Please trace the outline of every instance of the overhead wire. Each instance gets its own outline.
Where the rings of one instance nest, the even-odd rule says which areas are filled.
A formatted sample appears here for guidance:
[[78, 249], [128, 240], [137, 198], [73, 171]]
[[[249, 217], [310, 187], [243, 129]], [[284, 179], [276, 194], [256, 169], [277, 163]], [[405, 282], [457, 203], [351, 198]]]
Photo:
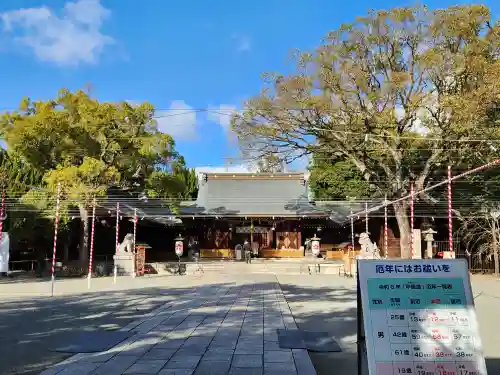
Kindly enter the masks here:
[[[97, 197], [97, 201], [108, 201], [112, 202], [121, 201], [160, 201], [168, 203], [183, 202], [195, 202], [197, 198], [142, 196], [138, 194], [135, 196], [134, 195], [109, 195], [102, 197]], [[322, 195], [320, 199], [314, 199], [315, 202], [350, 203], [380, 202], [384, 198], [362, 197], [356, 197], [352, 199], [342, 201], [335, 196], [329, 197]], [[210, 198], [211, 201], [218, 202], [234, 201], [239, 202], [251, 202], [255, 199], [265, 202], [282, 202], [281, 197], [271, 196], [262, 198], [257, 196], [255, 198], [249, 197], [239, 197]], [[43, 193], [45, 196], [30, 195], [29, 191], [24, 193], [22, 192], [7, 193], [6, 202], [18, 200], [22, 198], [27, 199], [39, 199], [42, 197], [48, 197], [55, 196], [55, 192], [48, 190]], [[454, 187], [454, 193], [471, 193], [470, 188], [476, 186], [479, 190], [474, 192], [476, 193], [483, 191], [479, 185], [470, 184], [469, 187]], [[81, 198], [71, 194], [72, 198], [66, 198], [66, 200], [77, 201], [82, 201], [87, 198], [82, 194]], [[458, 201], [461, 199], [465, 202], [470, 201], [470, 198], [461, 198], [454, 198]], [[87, 197], [90, 202], [93, 199]], [[492, 182], [492, 185], [496, 186], [496, 184]]]
[[[424, 134], [420, 136], [402, 135], [383, 134], [360, 132], [356, 132], [316, 127], [312, 127], [309, 129], [319, 132], [328, 132], [349, 135], [355, 135], [364, 137], [387, 138], [395, 138], [403, 140], [415, 140], [424, 141], [460, 143], [473, 142], [500, 142], [500, 139], [484, 138], [472, 138], [450, 139], [443, 140], [442, 138], [433, 138]], [[229, 110], [209, 108], [192, 108], [188, 109], [182, 108], [165, 108], [163, 109], [156, 109], [155, 112], [179, 112], [177, 113], [164, 114], [158, 115], [154, 115], [152, 119], [160, 119], [185, 115], [202, 112], [216, 113], [225, 116], [232, 116], [239, 110]], [[289, 108], [289, 110], [309, 110], [306, 108], [296, 108], [298, 109]]]
[[[484, 139], [478, 138], [450, 139], [444, 140], [441, 138], [436, 138], [428, 137], [424, 135], [420, 136], [410, 136], [383, 134], [371, 134], [370, 132], [369, 137], [382, 138], [394, 138], [410, 140], [427, 141], [451, 143], [457, 143], [461, 144], [469, 142], [476, 143], [486, 142], [490, 144], [493, 142], [500, 142], [500, 139]], [[215, 110], [209, 108], [191, 109], [189, 110], [168, 108], [170, 109], [157, 109], [156, 112], [165, 111], [180, 112], [163, 115], [156, 115], [152, 118], [158, 119], [190, 114], [194, 112], [214, 112], [223, 115], [233, 116], [234, 111]], [[341, 130], [318, 128], [311, 128], [311, 130], [326, 132], [332, 132], [347, 135], [354, 135], [366, 137], [367, 133], [345, 131]], [[422, 151], [451, 150], [448, 148], [416, 148], [411, 147], [399, 149], [402, 151]], [[106, 202], [117, 201], [127, 201], [127, 199], [135, 199], [128, 197], [121, 197], [115, 196], [106, 198]], [[235, 158], [232, 163], [250, 161], [255, 161], [255, 158]], [[448, 162], [458, 160], [462, 161], [461, 157], [450, 156]], [[162, 199], [166, 202], [176, 202], [179, 198]], [[332, 160], [328, 158], [315, 157], [313, 160], [321, 161], [322, 160]], [[126, 138], [130, 141], [130, 137], [111, 137], [107, 139], [122, 139]], [[463, 202], [454, 200], [462, 205], [470, 202], [466, 199], [463, 199]], [[413, 166], [423, 166], [426, 162], [419, 162], [419, 164], [413, 163]], [[466, 183], [470, 185], [470, 181], [456, 181], [453, 183]], [[11, 195], [7, 198], [7, 202], [12, 199], [17, 199]], [[84, 149], [77, 146], [73, 148], [75, 151]], [[377, 183], [381, 183], [385, 180], [377, 180]], [[18, 203], [10, 201], [11, 205]], [[362, 199], [358, 202], [367, 202]], [[387, 165], [394, 165], [389, 162]], [[207, 165], [202, 166], [207, 168]], [[18, 197], [21, 197], [21, 192]], [[231, 201], [235, 201], [233, 198]]]

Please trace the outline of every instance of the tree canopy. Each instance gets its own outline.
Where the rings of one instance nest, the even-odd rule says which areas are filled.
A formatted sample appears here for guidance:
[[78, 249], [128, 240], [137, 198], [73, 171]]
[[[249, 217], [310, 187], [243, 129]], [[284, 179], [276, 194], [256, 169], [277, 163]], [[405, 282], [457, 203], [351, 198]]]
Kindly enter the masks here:
[[128, 193], [146, 193], [160, 197], [171, 196], [182, 196], [186, 188], [185, 183], [189, 184], [190, 194], [193, 188], [192, 182], [182, 174], [191, 173], [186, 170], [184, 160], [176, 151], [173, 139], [169, 135], [159, 131], [154, 118], [154, 107], [148, 103], [133, 105], [126, 102], [114, 103], [100, 102], [82, 91], [71, 92], [62, 89], [54, 100], [32, 101], [27, 98], [23, 99], [18, 110], [3, 115], [0, 120], [0, 134], [7, 144], [8, 159], [29, 168], [39, 179], [36, 189], [24, 189], [23, 202], [33, 204], [40, 209], [54, 201], [54, 194], [60, 182], [63, 194], [63, 206], [66, 210], [71, 206], [78, 207], [83, 224], [80, 257], [81, 262], [87, 260], [88, 226], [88, 211], [95, 196], [105, 196], [111, 186]]
[[362, 175], [351, 162], [344, 160], [325, 160], [318, 158], [313, 158], [309, 183], [311, 190], [314, 194], [315, 199], [320, 200], [354, 200], [366, 198], [370, 198], [373, 193], [369, 183], [363, 179]]
[[[488, 142], [470, 142], [471, 139], [498, 139], [500, 98], [500, 25], [492, 19], [489, 9], [482, 5], [467, 5], [435, 10], [422, 6], [373, 11], [329, 33], [317, 50], [297, 53], [297, 71], [291, 75], [266, 74], [268, 85], [261, 94], [248, 100], [242, 112], [233, 117], [232, 124], [246, 150], [253, 155], [277, 154], [285, 162], [310, 153], [325, 159], [343, 157], [351, 163], [375, 189], [378, 196], [393, 198], [408, 195], [410, 182], [414, 182], [417, 192], [432, 182], [433, 171], [449, 163], [456, 163], [471, 157], [487, 161], [496, 155]], [[407, 215], [408, 202], [401, 201], [393, 205], [401, 236], [402, 257], [409, 257], [409, 223]]]

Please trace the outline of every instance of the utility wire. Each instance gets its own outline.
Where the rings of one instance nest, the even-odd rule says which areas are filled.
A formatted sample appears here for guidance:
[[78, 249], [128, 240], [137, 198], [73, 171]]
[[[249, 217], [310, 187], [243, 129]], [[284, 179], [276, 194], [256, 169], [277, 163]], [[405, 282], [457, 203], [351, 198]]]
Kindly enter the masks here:
[[[316, 127], [312, 127], [309, 129], [319, 132], [327, 132], [348, 135], [355, 135], [365, 137], [385, 138], [389, 139], [394, 138], [405, 140], [413, 140], [439, 142], [455, 142], [459, 143], [476, 142], [500, 142], [500, 139], [484, 138], [449, 139], [445, 140], [441, 138], [433, 138], [424, 135], [420, 136], [381, 134], [358, 132], [347, 131]], [[153, 116], [153, 119], [160, 119], [185, 115], [202, 112], [214, 113], [225, 116], [232, 116], [239, 111], [235, 110], [225, 110], [209, 108], [193, 108], [188, 110], [181, 108], [177, 109], [173, 108], [169, 108], [165, 109], [156, 109], [157, 113], [159, 111], [166, 112], [164, 111], [177, 112], [164, 115], [157, 115]], [[299, 108], [298, 110], [307, 110], [309, 109]], [[287, 109], [291, 111], [295, 109]], [[143, 126], [142, 124], [137, 126]]]

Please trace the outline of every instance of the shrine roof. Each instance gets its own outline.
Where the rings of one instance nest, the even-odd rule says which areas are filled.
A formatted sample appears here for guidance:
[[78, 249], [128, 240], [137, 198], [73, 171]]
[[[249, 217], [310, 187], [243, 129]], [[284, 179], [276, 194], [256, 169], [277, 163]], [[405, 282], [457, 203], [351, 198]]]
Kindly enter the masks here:
[[[344, 224], [349, 221], [351, 210], [356, 213], [364, 210], [365, 206], [363, 202], [327, 201], [312, 201], [309, 197], [307, 184], [303, 173], [265, 173], [261, 174], [253, 173], [219, 173], [203, 175], [199, 182], [198, 199], [191, 201], [177, 202], [174, 209], [172, 204], [156, 198], [141, 198], [121, 192], [109, 196], [105, 199], [98, 202], [98, 216], [116, 216], [116, 203], [120, 200], [120, 212], [122, 216], [132, 218], [136, 208], [138, 217], [154, 222], [166, 225], [182, 225], [182, 217], [264, 217], [315, 218], [329, 219], [338, 224]], [[381, 202], [371, 202], [369, 208], [380, 203]]]
[[[357, 201], [356, 202], [344, 201], [315, 201], [315, 204], [318, 208], [329, 212], [330, 220], [340, 224], [343, 224], [350, 221], [349, 214], [354, 213], [355, 214], [364, 210], [365, 210], [365, 203]], [[380, 205], [381, 201], [369, 201], [368, 204], [368, 210], [376, 206]], [[364, 218], [356, 218], [355, 216], [355, 221]], [[370, 214], [371, 217], [374, 214]]]
[[216, 174], [206, 174], [200, 179], [198, 196], [196, 204], [190, 207], [183, 207], [183, 213], [187, 214], [191, 210], [198, 215], [223, 216], [248, 216], [305, 217], [328, 217], [329, 213], [316, 207], [309, 201], [306, 181], [303, 173], [240, 173], [236, 174], [230, 173], [218, 173]]
[[114, 217], [116, 214], [117, 201], [120, 203], [120, 215], [125, 218], [133, 218], [136, 211], [139, 219], [144, 219], [148, 221], [166, 225], [181, 225], [182, 221], [177, 216], [169, 206], [169, 204], [159, 199], [152, 198], [144, 199], [140, 199], [135, 196], [126, 196], [121, 193], [119, 197], [115, 197], [111, 196], [104, 200], [98, 200], [98, 208], [96, 212], [96, 216], [109, 216]]

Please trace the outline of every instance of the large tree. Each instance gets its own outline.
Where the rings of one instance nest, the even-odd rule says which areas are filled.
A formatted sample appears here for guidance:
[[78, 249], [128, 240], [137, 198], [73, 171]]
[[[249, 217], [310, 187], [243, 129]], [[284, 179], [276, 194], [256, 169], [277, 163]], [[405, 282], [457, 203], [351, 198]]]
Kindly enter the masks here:
[[41, 209], [53, 201], [58, 184], [62, 183], [63, 205], [65, 209], [75, 205], [79, 210], [82, 226], [79, 260], [83, 262], [88, 260], [89, 211], [93, 198], [107, 194], [108, 188], [112, 186], [128, 192], [136, 192], [155, 191], [157, 195], [163, 196], [171, 189], [177, 191], [184, 191], [184, 185], [172, 176], [173, 167], [183, 163], [175, 150], [173, 139], [168, 135], [158, 131], [154, 118], [154, 108], [151, 104], [132, 105], [126, 102], [118, 103], [100, 102], [82, 91], [73, 92], [62, 90], [54, 100], [40, 101], [23, 100], [18, 110], [4, 114], [0, 122], [0, 131], [8, 146], [8, 153], [15, 156], [43, 175], [42, 189], [31, 189], [24, 197], [26, 202], [31, 202]]
[[375, 191], [366, 180], [364, 180], [362, 175], [349, 160], [341, 159], [335, 160], [330, 158], [326, 160], [319, 158], [313, 158], [313, 162], [310, 171], [309, 185], [316, 200], [360, 200], [370, 198]]
[[[46, 200], [47, 194], [39, 194], [40, 199], [27, 201], [23, 199], [29, 195], [33, 197], [43, 184], [44, 173], [28, 164], [18, 155], [1, 150], [0, 155], [0, 186], [5, 189], [6, 198], [5, 207], [6, 218], [3, 224], [3, 230], [9, 232], [11, 243], [12, 254], [18, 254], [23, 251], [35, 250], [30, 255], [35, 259], [45, 258], [52, 247], [54, 231], [53, 220], [54, 208], [50, 201]], [[70, 232], [69, 220], [67, 215], [62, 215], [59, 221], [59, 233], [61, 237], [66, 239]], [[65, 240], [65, 251], [68, 244]]]
[[[427, 187], [433, 170], [472, 154], [487, 161], [493, 151], [486, 142], [466, 142], [471, 139], [497, 138], [497, 129], [491, 119], [500, 102], [500, 26], [492, 21], [489, 9], [481, 5], [469, 5], [431, 11], [424, 7], [390, 9], [386, 11], [372, 11], [328, 34], [322, 45], [312, 52], [299, 53], [297, 73], [287, 76], [276, 74], [268, 75], [269, 86], [258, 96], [248, 100], [242, 113], [235, 115], [232, 123], [244, 146], [253, 154], [277, 153], [286, 162], [311, 152], [324, 158], [340, 156], [349, 160], [375, 189], [380, 197], [398, 198], [409, 193], [409, 184], [414, 181], [417, 191]], [[408, 201], [401, 201], [393, 206], [400, 232], [402, 257], [409, 258], [409, 238]]]
[[177, 196], [183, 199], [187, 199], [188, 200], [197, 198], [198, 190], [198, 178], [195, 169], [191, 168], [186, 168], [184, 160], [181, 156], [178, 163], [177, 162], [173, 171], [173, 177], [177, 179], [181, 184], [183, 190], [178, 193], [177, 192]]

